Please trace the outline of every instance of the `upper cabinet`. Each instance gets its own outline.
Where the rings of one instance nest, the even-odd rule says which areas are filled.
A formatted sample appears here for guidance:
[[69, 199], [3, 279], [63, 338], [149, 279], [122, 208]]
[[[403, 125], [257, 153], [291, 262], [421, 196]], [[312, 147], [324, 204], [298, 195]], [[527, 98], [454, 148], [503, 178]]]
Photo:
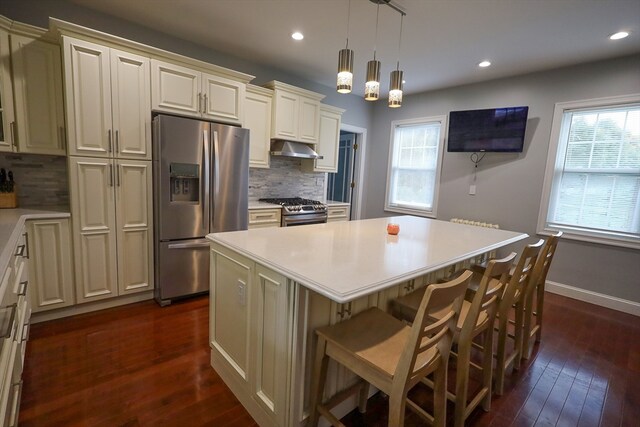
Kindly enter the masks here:
[[321, 105], [320, 109], [319, 140], [314, 150], [323, 158], [312, 160], [304, 160], [302, 164], [305, 171], [316, 172], [323, 172], [336, 173], [338, 170], [338, 158], [341, 118], [342, 114], [345, 110], [339, 108], [326, 105]]
[[263, 168], [269, 168], [270, 162], [270, 140], [273, 91], [268, 89], [251, 85], [247, 85], [246, 95], [244, 103], [245, 117], [243, 127], [250, 130], [250, 152], [249, 163], [250, 167]]
[[0, 23], [0, 79], [0, 151], [55, 155], [62, 155], [66, 154], [62, 85], [62, 73], [59, 45], [42, 38], [43, 31], [27, 25], [9, 21], [3, 18]]
[[274, 90], [271, 135], [272, 139], [282, 139], [313, 144], [317, 144], [319, 139], [320, 117], [320, 102], [325, 96], [276, 81], [271, 81], [264, 86]]
[[97, 157], [110, 157], [146, 160], [151, 160], [151, 104], [149, 87], [150, 83], [150, 59], [133, 53], [118, 50], [94, 43], [65, 36], [63, 40], [65, 71], [65, 84], [67, 103], [67, 116], [69, 127], [69, 154]]
[[244, 106], [246, 82], [241, 80], [236, 80], [219, 75], [205, 72], [196, 69], [158, 60], [152, 60], [152, 106], [154, 110], [193, 116], [213, 120], [235, 124], [242, 124], [244, 117]]

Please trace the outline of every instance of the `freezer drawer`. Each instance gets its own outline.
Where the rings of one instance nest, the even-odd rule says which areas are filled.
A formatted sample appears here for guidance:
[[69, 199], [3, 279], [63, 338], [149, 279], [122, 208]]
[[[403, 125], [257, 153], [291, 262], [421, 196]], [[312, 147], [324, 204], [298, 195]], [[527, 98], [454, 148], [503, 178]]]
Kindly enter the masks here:
[[166, 305], [172, 299], [209, 291], [209, 242], [205, 239], [193, 239], [158, 243], [156, 254], [156, 300], [162, 305]]

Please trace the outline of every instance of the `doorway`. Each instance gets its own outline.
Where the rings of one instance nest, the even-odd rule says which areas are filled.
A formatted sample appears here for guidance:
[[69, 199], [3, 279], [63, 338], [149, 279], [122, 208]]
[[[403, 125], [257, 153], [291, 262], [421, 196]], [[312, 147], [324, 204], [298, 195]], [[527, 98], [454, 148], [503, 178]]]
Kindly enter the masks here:
[[361, 214], [360, 210], [362, 194], [361, 184], [363, 175], [364, 140], [366, 139], [366, 131], [365, 129], [343, 124], [341, 128], [340, 134], [338, 158], [338, 169], [336, 173], [329, 173], [327, 181], [327, 200], [350, 203], [350, 219], [360, 219]]

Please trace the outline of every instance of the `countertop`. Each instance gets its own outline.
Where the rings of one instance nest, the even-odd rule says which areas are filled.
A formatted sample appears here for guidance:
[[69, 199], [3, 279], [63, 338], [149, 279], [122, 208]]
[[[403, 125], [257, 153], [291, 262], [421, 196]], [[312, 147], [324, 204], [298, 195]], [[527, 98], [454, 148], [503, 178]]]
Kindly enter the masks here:
[[[266, 266], [339, 303], [344, 303], [481, 254], [529, 237], [524, 233], [479, 227], [411, 216], [396, 217], [337, 222], [299, 227], [269, 228], [209, 234], [208, 239]], [[392, 222], [400, 224], [400, 235], [392, 236], [387, 234], [386, 225]]]
[[334, 206], [350, 206], [350, 203], [346, 202], [336, 201], [332, 201], [328, 200], [325, 204], [329, 207]]
[[252, 201], [250, 200], [248, 204], [248, 209], [252, 210], [255, 209], [281, 209], [281, 206], [276, 204], [257, 201], [257, 200]]
[[[61, 218], [70, 217], [69, 207], [54, 207], [49, 210], [39, 209], [0, 209], [0, 280], [8, 265], [13, 254], [13, 250], [20, 237], [21, 230], [26, 220], [31, 219], [38, 219]], [[2, 300], [5, 290], [0, 288], [0, 301]]]

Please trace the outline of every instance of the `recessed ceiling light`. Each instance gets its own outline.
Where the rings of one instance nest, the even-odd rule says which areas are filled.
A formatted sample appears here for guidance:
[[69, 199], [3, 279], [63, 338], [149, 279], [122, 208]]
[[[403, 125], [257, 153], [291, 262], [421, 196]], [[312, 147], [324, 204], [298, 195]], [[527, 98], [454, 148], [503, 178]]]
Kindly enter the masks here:
[[299, 32], [295, 32], [291, 34], [291, 36], [293, 39], [298, 41], [303, 39], [304, 37], [305, 36], [301, 33]]
[[491, 62], [486, 60], [481, 62], [477, 65], [480, 67], [489, 67], [491, 64]]
[[612, 34], [609, 38], [612, 40], [617, 40], [625, 38], [630, 34], [627, 32], [621, 31], [623, 32], [618, 32], [614, 34]]

